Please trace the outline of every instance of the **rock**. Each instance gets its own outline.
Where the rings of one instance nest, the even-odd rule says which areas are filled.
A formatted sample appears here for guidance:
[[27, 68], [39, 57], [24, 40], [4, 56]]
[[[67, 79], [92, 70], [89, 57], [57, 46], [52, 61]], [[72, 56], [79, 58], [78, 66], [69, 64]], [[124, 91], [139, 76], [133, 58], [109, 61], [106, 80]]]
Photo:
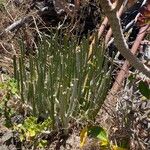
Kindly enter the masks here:
[[1, 139], [1, 143], [3, 144], [7, 142], [13, 137], [13, 133], [10, 131], [8, 132], [7, 132], [3, 135]]

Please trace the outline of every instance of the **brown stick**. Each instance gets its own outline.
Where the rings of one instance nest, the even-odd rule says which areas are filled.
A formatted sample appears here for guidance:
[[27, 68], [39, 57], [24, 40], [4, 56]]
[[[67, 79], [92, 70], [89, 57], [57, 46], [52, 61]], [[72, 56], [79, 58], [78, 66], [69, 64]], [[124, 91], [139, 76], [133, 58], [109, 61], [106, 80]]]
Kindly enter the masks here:
[[[99, 29], [98, 30], [98, 38], [99, 40], [102, 34], [103, 34], [104, 30], [108, 23], [108, 19], [109, 18], [105, 17]], [[91, 56], [93, 48], [94, 43], [95, 45], [95, 39], [96, 41], [95, 37], [95, 35], [89, 47], [88, 59], [90, 56]]]

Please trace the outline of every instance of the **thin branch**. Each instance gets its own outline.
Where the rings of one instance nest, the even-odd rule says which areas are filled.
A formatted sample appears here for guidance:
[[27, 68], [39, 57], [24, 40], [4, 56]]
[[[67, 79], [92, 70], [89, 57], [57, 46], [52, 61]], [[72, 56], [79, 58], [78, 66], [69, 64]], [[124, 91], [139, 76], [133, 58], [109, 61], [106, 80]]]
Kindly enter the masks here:
[[[30, 15], [29, 15], [25, 17], [21, 18], [21, 19], [16, 21], [9, 26], [2, 32], [0, 34], [0, 38], [2, 38], [5, 33], [8, 34], [6, 33], [11, 32], [22, 27], [25, 23], [30, 23], [28, 22], [32, 21], [33, 17], [32, 18], [33, 14], [32, 14]], [[39, 15], [43, 12], [49, 8], [47, 7], [42, 8], [41, 10], [34, 12], [34, 14], [38, 14]]]
[[[109, 41], [112, 35], [112, 29], [110, 28], [107, 33], [105, 37], [105, 44], [106, 46]], [[119, 9], [117, 8], [119, 10], [118, 12], [119, 18], [122, 14], [125, 6], [126, 6], [127, 0], [124, 4], [120, 3], [123, 4], [121, 6], [119, 5], [120, 8]], [[117, 6], [118, 6], [118, 5], [117, 4]]]

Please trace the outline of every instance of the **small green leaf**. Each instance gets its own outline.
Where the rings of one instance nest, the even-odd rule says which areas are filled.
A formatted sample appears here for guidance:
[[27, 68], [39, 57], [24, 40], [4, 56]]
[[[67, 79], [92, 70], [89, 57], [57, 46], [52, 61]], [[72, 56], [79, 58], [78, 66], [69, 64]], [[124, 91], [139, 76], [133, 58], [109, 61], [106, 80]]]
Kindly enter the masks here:
[[110, 143], [109, 142], [108, 136], [105, 130], [101, 127], [97, 126], [92, 126], [94, 127], [90, 127], [89, 130], [88, 134], [92, 137], [94, 138], [98, 138], [100, 141], [101, 146], [106, 146]]
[[36, 131], [34, 130], [30, 129], [28, 130], [29, 134], [30, 137], [34, 137], [36, 135]]
[[40, 148], [42, 148], [46, 147], [47, 143], [48, 143], [47, 140], [41, 140], [38, 144], [39, 149]]
[[21, 142], [25, 139], [24, 138], [23, 134], [20, 134], [20, 140]]
[[146, 82], [140, 81], [138, 88], [139, 88], [140, 93], [148, 99], [150, 99], [150, 90], [149, 86]]

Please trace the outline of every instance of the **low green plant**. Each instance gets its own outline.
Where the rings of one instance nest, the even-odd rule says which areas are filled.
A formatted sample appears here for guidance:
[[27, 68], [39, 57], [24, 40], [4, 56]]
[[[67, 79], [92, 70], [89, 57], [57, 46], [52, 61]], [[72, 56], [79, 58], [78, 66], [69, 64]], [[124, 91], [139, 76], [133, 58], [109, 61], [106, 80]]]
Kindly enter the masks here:
[[9, 77], [6, 81], [2, 82], [0, 82], [0, 90], [2, 93], [2, 99], [0, 101], [0, 116], [4, 116], [5, 118], [5, 125], [6, 127], [10, 127], [12, 126], [11, 117], [14, 113], [14, 109], [12, 107], [8, 106], [9, 101], [13, 99], [13, 97], [18, 96], [18, 92], [15, 80], [10, 78]]
[[61, 39], [56, 32], [54, 35], [49, 36], [43, 35], [41, 40], [39, 40], [37, 47], [36, 54], [29, 53], [28, 59], [25, 55], [25, 46], [23, 40], [20, 41], [20, 48], [21, 52], [19, 58], [14, 57], [14, 74], [17, 81], [18, 88], [21, 94], [21, 98], [23, 103], [28, 103], [32, 108], [32, 112], [34, 116], [44, 115], [45, 116], [50, 116], [52, 120], [53, 128], [56, 124], [56, 120], [59, 120], [64, 128], [67, 128], [69, 122], [72, 118], [79, 119], [88, 119], [93, 120], [97, 114], [103, 103], [106, 97], [108, 90], [110, 86], [111, 67], [105, 57], [105, 50], [102, 45], [97, 42], [90, 50], [90, 42], [85, 38], [83, 38], [79, 46], [77, 37], [72, 37], [72, 39], [65, 35]]
[[36, 147], [40, 147], [43, 148], [47, 145], [47, 141], [45, 140], [40, 139], [39, 135], [42, 133], [44, 133], [46, 131], [50, 131], [52, 127], [51, 124], [52, 126], [52, 119], [51, 121], [50, 117], [48, 118], [43, 122], [39, 122], [38, 124], [37, 119], [38, 118], [31, 116], [25, 119], [23, 123], [16, 125], [14, 125], [14, 130], [18, 132], [19, 134], [20, 139], [22, 142], [25, 141], [29, 142], [32, 146]]

